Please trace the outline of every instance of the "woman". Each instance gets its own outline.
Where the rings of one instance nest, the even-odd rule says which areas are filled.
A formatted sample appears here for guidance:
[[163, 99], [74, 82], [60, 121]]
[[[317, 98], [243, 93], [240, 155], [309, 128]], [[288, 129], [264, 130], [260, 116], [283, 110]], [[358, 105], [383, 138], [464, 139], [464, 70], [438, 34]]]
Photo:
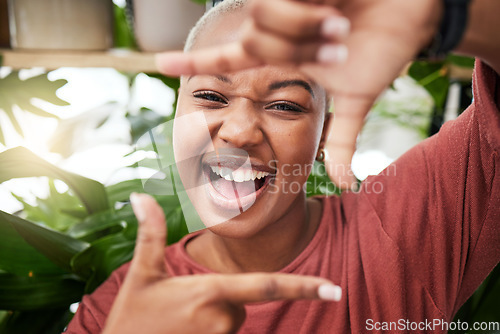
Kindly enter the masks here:
[[[180, 174], [184, 182], [194, 182], [188, 188], [197, 190], [189, 194], [198, 213], [209, 229], [191, 234], [165, 251], [166, 267], [152, 282], [161, 281], [166, 274], [179, 282], [178, 276], [215, 273], [276, 272], [323, 277], [342, 287], [343, 297], [338, 303], [311, 300], [267, 302], [245, 306], [246, 319], [240, 329], [242, 333], [310, 333], [388, 331], [408, 332], [412, 331], [446, 332], [453, 315], [498, 262], [500, 202], [498, 169], [500, 140], [498, 105], [498, 75], [485, 64], [477, 63], [474, 104], [455, 122], [447, 123], [439, 134], [413, 149], [396, 162], [391, 172], [374, 177], [357, 192], [346, 192], [340, 197], [306, 199], [304, 192], [292, 186], [306, 182], [312, 160], [322, 158], [328, 120], [326, 91], [305, 74], [288, 65], [271, 65], [218, 75], [194, 75], [182, 78], [176, 117], [193, 119], [202, 114], [206, 122], [192, 122], [192, 131], [179, 131], [176, 140], [176, 159], [198, 156], [199, 162]], [[248, 14], [246, 5], [230, 0], [200, 22], [203, 29], [195, 30], [188, 44], [190, 52], [237, 41], [241, 26]], [[93, 295], [85, 298], [68, 331], [73, 332], [101, 328], [128, 270], [127, 265], [118, 270]], [[113, 308], [106, 330], [112, 334], [130, 316], [141, 311], [137, 305], [132, 312], [134, 290], [129, 273]], [[226, 294], [214, 315], [220, 314], [225, 306], [229, 315], [219, 328], [204, 328], [208, 331], [223, 332], [237, 329], [243, 320], [241, 303], [257, 299], [234, 300]], [[150, 211], [141, 210], [135, 205], [140, 222], [146, 216], [158, 223], [157, 211], [147, 199], [141, 198]], [[154, 321], [163, 315], [173, 321], [174, 307], [164, 313], [160, 308], [155, 314], [142, 310], [140, 317]], [[150, 293], [141, 306], [158, 303], [159, 297]], [[376, 182], [382, 186], [382, 193], [369, 188]], [[162, 261], [155, 257], [156, 268], [162, 267]], [[196, 134], [208, 132], [210, 140]], [[178, 289], [177, 294], [188, 293]]]

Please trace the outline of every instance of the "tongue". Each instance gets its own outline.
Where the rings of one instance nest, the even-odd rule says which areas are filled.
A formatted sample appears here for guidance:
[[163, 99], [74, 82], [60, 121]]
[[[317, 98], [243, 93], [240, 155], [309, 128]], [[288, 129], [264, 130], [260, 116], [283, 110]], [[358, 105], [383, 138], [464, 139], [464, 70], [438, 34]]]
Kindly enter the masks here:
[[229, 199], [235, 199], [247, 196], [256, 191], [255, 181], [236, 182], [232, 181], [228, 181], [222, 178], [217, 179], [219, 180], [212, 181], [213, 186], [218, 192], [224, 196]]

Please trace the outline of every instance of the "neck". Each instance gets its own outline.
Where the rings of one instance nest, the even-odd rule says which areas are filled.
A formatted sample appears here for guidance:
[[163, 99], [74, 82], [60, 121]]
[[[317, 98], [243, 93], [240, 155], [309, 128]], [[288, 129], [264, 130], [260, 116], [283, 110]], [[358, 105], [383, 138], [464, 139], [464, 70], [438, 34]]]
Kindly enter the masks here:
[[214, 271], [224, 273], [253, 272], [271, 272], [278, 271], [294, 260], [308, 244], [312, 238], [319, 224], [321, 213], [321, 205], [319, 201], [313, 200], [306, 201], [305, 196], [298, 198], [287, 213], [251, 237], [239, 239], [222, 237], [210, 231], [200, 236], [188, 245], [188, 252], [196, 261]]

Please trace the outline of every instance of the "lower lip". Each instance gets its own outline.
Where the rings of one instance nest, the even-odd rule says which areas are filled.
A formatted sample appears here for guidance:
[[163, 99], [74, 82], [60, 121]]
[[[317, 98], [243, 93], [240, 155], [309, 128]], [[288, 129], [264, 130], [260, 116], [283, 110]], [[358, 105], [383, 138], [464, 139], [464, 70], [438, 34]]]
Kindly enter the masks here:
[[271, 181], [272, 183], [273, 177], [265, 182], [263, 186], [253, 193], [246, 196], [235, 199], [229, 199], [224, 196], [217, 191], [212, 184], [211, 180], [209, 175], [205, 174], [204, 176], [208, 179], [206, 184], [206, 188], [209, 195], [213, 202], [218, 206], [222, 208], [227, 210], [243, 212], [250, 208], [264, 193], [268, 188]]

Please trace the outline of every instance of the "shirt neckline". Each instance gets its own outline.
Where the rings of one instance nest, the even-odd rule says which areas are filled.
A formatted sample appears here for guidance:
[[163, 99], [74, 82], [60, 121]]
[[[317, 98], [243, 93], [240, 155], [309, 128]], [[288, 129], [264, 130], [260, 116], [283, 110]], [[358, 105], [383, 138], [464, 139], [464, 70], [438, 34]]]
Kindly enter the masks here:
[[[321, 242], [321, 239], [328, 235], [327, 231], [329, 224], [326, 222], [328, 214], [327, 213], [326, 196], [315, 196], [314, 198], [319, 199], [322, 205], [321, 217], [319, 225], [315, 232], [313, 237], [308, 244], [297, 257], [284, 267], [276, 272], [283, 273], [294, 273], [300, 266], [314, 251]], [[176, 244], [171, 247], [177, 247], [183, 261], [198, 273], [217, 273], [202, 265], [197, 262], [187, 253], [186, 246], [192, 240], [205, 232], [205, 229], [188, 234], [184, 237]]]

